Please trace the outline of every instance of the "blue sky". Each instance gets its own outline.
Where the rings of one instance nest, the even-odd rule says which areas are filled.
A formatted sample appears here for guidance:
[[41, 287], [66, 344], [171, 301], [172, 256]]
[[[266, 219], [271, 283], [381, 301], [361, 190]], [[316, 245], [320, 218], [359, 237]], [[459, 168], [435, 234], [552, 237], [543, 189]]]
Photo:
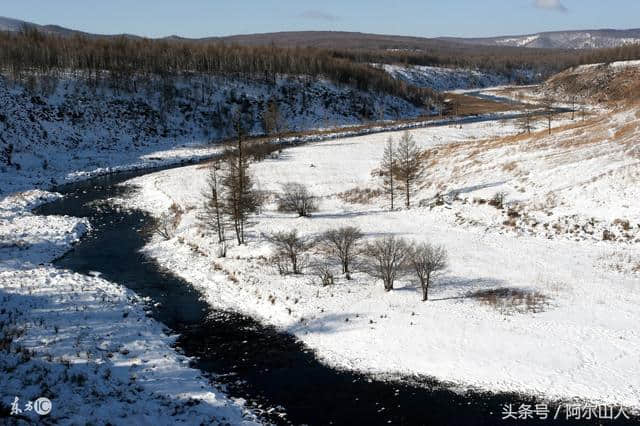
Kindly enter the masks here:
[[45, 24], [51, 23], [95, 33], [132, 33], [150, 37], [157, 37], [175, 34], [190, 37], [280, 31], [313, 30], [337, 30], [432, 37], [439, 36], [482, 36], [520, 34], [563, 29], [624, 28], [640, 27], [640, 0], [451, 0], [445, 1], [425, 0], [387, 1], [369, 0], [325, 0], [321, 1], [291, 0], [183, 0], [115, 0], [103, 1], [69, 0], [1, 0], [0, 15]]

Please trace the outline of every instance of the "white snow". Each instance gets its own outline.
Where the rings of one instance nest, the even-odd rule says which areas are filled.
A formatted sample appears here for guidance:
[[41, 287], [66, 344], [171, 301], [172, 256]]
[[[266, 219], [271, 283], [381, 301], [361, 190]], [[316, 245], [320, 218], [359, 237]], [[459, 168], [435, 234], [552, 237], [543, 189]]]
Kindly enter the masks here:
[[[125, 288], [95, 276], [86, 276], [55, 268], [49, 262], [66, 251], [90, 227], [85, 219], [52, 216], [46, 217], [32, 215], [30, 209], [60, 195], [38, 190], [33, 190], [0, 199], [0, 349], [0, 405], [8, 409], [17, 397], [22, 411], [27, 403], [43, 396], [52, 400], [52, 410], [47, 421], [68, 424], [84, 424], [88, 422], [171, 425], [177, 422], [206, 423], [256, 424], [258, 419], [238, 401], [229, 399], [196, 370], [189, 367], [190, 360], [172, 348], [176, 336], [169, 336], [162, 325], [146, 315], [144, 301]], [[39, 416], [33, 411], [23, 411], [25, 417], [37, 422]]]
[[[35, 75], [33, 86], [14, 82], [0, 75], [0, 196], [36, 187], [46, 188], [52, 185], [120, 169], [148, 167], [189, 158], [209, 155], [215, 149], [208, 142], [218, 141], [233, 134], [232, 115], [241, 110], [246, 116], [247, 132], [258, 135], [263, 132], [262, 115], [269, 100], [277, 101], [287, 132], [358, 125], [374, 119], [414, 118], [428, 111], [393, 96], [359, 90], [320, 79], [305, 77], [280, 76], [274, 84], [248, 80], [198, 75], [174, 78], [167, 83], [174, 95], [168, 99], [162, 98], [160, 89], [165, 83], [157, 78], [134, 76], [120, 85], [132, 87], [115, 89], [112, 80], [107, 73], [92, 84], [93, 78], [75, 72], [58, 75]], [[12, 147], [11, 164], [6, 161], [4, 153]]]
[[500, 74], [481, 71], [472, 69], [452, 68], [428, 66], [409, 66], [386, 64], [374, 64], [374, 66], [380, 67], [395, 78], [401, 80], [418, 87], [426, 87], [438, 91], [450, 91], [464, 89], [485, 88], [508, 84], [516, 80], [529, 81], [534, 77], [531, 72], [524, 70], [514, 70], [512, 76], [508, 76]]
[[[352, 137], [287, 149], [280, 158], [254, 164], [251, 169], [264, 191], [278, 191], [283, 182], [302, 182], [321, 199], [320, 211], [307, 219], [276, 212], [273, 202], [256, 216], [247, 247], [232, 247], [226, 258], [216, 258], [215, 237], [200, 227], [196, 218], [207, 171], [200, 165], [165, 171], [134, 179], [131, 183], [140, 187], [137, 197], [122, 201], [161, 215], [174, 201], [186, 209], [174, 239], [153, 242], [144, 250], [160, 263], [199, 287], [213, 306], [242, 311], [296, 335], [329, 364], [373, 373], [426, 375], [463, 386], [488, 390], [530, 393], [553, 399], [580, 399], [640, 408], [640, 333], [637, 328], [640, 318], [640, 251], [637, 246], [640, 199], [637, 184], [640, 173], [638, 157], [630, 155], [637, 132], [614, 138], [615, 130], [639, 115], [633, 110], [607, 115], [583, 125], [564, 118], [554, 124], [552, 136], [545, 136], [545, 122], [536, 123], [538, 135], [503, 138], [518, 133], [512, 122], [495, 122], [410, 130], [421, 147], [432, 150], [425, 184], [414, 198], [416, 207], [389, 212], [384, 198], [373, 199], [371, 204], [347, 204], [336, 194], [356, 188], [377, 188], [375, 173], [387, 136], [400, 137], [400, 132]], [[268, 259], [273, 250], [260, 234], [277, 230], [296, 229], [307, 237], [341, 225], [359, 226], [369, 239], [389, 233], [415, 240], [443, 244], [449, 252], [450, 266], [434, 285], [428, 302], [421, 302], [414, 278], [401, 278], [395, 291], [384, 293], [382, 284], [359, 272], [351, 282], [340, 277], [334, 286], [322, 287], [312, 275], [280, 276]], [[495, 307], [473, 296], [474, 291], [507, 288], [543, 297], [545, 302], [533, 310], [504, 301]], [[490, 198], [498, 191], [507, 191], [508, 208], [520, 213], [513, 226], [502, 223], [509, 218], [505, 211], [473, 201]], [[630, 220], [629, 232], [612, 222], [616, 218]], [[616, 241], [601, 241], [604, 229], [616, 233]], [[437, 192], [443, 195], [444, 205], [435, 204]], [[206, 253], [208, 257], [194, 254], [193, 246]]]

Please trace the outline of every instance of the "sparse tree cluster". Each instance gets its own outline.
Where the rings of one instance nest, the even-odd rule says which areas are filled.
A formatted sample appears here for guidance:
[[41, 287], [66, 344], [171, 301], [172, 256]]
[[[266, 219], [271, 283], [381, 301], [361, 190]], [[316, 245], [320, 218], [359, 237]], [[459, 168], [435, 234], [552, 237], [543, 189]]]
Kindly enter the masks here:
[[412, 272], [419, 280], [423, 302], [428, 300], [428, 291], [436, 275], [447, 267], [447, 254], [444, 247], [432, 245], [427, 243], [417, 244], [409, 242], [405, 239], [390, 235], [363, 243], [364, 235], [359, 228], [351, 226], [329, 229], [315, 238], [300, 236], [297, 230], [281, 231], [263, 235], [265, 239], [273, 245], [275, 253], [271, 260], [281, 274], [301, 274], [308, 263], [308, 254], [314, 252], [319, 258], [311, 264], [312, 273], [318, 278], [323, 286], [331, 285], [335, 283], [334, 265], [339, 263], [342, 273], [348, 281], [351, 273], [354, 268], [382, 281], [385, 291], [392, 291], [396, 280]]
[[366, 270], [370, 275], [383, 281], [385, 291], [390, 291], [394, 288], [394, 284], [397, 279], [411, 272], [415, 274], [420, 281], [423, 302], [428, 300], [428, 289], [436, 274], [447, 267], [447, 257], [446, 250], [441, 246], [436, 246], [426, 243], [418, 244], [410, 243], [403, 239], [391, 235], [376, 240], [367, 244], [365, 251], [368, 261]]
[[422, 153], [412, 136], [409, 132], [405, 132], [401, 137], [397, 144], [390, 137], [386, 143], [382, 160], [379, 169], [382, 180], [382, 187], [389, 197], [392, 211], [395, 205], [396, 194], [399, 190], [404, 195], [405, 205], [408, 209], [411, 204], [411, 197], [424, 175], [424, 168], [422, 162]]
[[220, 161], [214, 161], [210, 167], [206, 189], [203, 194], [204, 200], [202, 211], [200, 218], [202, 224], [208, 229], [212, 228], [216, 233], [220, 247], [219, 253], [221, 257], [226, 255], [226, 228], [232, 228], [239, 246], [245, 243], [245, 231], [250, 215], [257, 212], [263, 201], [263, 195], [254, 188], [254, 180], [249, 170], [249, 159], [243, 148], [243, 129], [237, 122], [237, 143], [225, 151]]

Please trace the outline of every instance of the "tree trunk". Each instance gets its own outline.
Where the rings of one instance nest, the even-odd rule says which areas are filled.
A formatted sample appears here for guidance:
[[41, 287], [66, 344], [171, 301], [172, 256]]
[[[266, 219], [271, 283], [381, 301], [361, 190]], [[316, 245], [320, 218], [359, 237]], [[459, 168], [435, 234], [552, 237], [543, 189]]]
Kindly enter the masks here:
[[391, 207], [392, 212], [394, 209], [394, 181], [393, 179], [394, 169], [395, 168], [391, 167], [390, 172], [390, 189]]
[[410, 182], [408, 178], [405, 183], [406, 187], [406, 207], [409, 208], [410, 206]]
[[390, 279], [388, 279], [388, 278], [384, 280], [384, 290], [388, 292], [392, 290], [393, 286], [393, 285]]
[[423, 298], [422, 301], [427, 301], [428, 299], [428, 290], [430, 282], [430, 277], [428, 274], [425, 280], [424, 278], [421, 283], [422, 285], [423, 294]]

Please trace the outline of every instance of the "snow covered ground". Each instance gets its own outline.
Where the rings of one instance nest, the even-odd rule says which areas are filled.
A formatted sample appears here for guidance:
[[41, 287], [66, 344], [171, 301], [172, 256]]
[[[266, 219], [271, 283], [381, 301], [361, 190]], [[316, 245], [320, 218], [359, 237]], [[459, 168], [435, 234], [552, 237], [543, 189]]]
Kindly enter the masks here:
[[196, 370], [189, 367], [190, 360], [171, 348], [176, 336], [166, 335], [167, 329], [146, 314], [144, 301], [123, 287], [95, 276], [86, 276], [55, 268], [48, 262], [68, 249], [88, 228], [87, 220], [68, 217], [36, 217], [28, 210], [43, 202], [56, 198], [57, 194], [35, 190], [4, 198], [0, 203], [0, 370], [0, 417], [10, 415], [13, 402], [22, 413], [14, 412], [13, 417], [36, 421], [40, 416], [33, 410], [27, 411], [26, 404], [40, 397], [47, 397], [53, 406], [47, 421], [64, 424], [107, 423], [145, 424], [210, 423], [255, 424], [258, 419], [243, 406], [243, 401], [230, 400]]
[[[330, 365], [383, 374], [424, 374], [465, 387], [531, 393], [554, 399], [580, 399], [640, 408], [640, 334], [636, 326], [640, 320], [639, 180], [640, 164], [635, 141], [640, 134], [640, 114], [632, 109], [574, 122], [565, 117], [553, 123], [553, 134], [547, 135], [542, 121], [531, 135], [518, 135], [513, 122], [493, 122], [410, 130], [418, 144], [428, 152], [426, 180], [414, 198], [416, 207], [389, 212], [385, 198], [377, 197], [363, 203], [349, 202], [345, 192], [378, 188], [379, 182], [375, 174], [387, 137], [399, 138], [401, 132], [351, 137], [287, 149], [281, 156], [251, 166], [261, 189], [275, 193], [284, 182], [302, 182], [321, 199], [320, 210], [308, 219], [277, 212], [273, 201], [257, 216], [246, 247], [232, 247], [226, 258], [217, 258], [213, 234], [201, 228], [196, 218], [207, 173], [200, 165], [146, 175], [129, 182], [139, 187], [138, 196], [123, 202], [161, 215], [175, 201], [185, 212], [173, 238], [167, 241], [158, 239], [146, 247], [146, 253], [202, 290], [213, 306], [245, 312], [297, 335]], [[273, 250], [261, 234], [279, 230], [297, 229], [307, 237], [344, 224], [361, 227], [367, 238], [388, 234], [445, 245], [449, 253], [449, 267], [432, 288], [429, 302], [421, 302], [415, 279], [409, 276], [400, 280], [395, 290], [385, 294], [382, 284], [358, 271], [350, 282], [341, 277], [334, 286], [322, 287], [314, 275], [280, 276], [268, 259]], [[506, 205], [501, 210], [486, 203], [499, 191], [506, 192]], [[480, 296], [486, 290], [497, 290], [495, 299]], [[524, 297], [499, 296], [502, 290]]]
[[263, 133], [263, 116], [269, 101], [277, 102], [284, 131], [295, 131], [356, 125], [373, 120], [386, 119], [414, 118], [428, 111], [393, 96], [364, 91], [323, 80], [283, 76], [273, 84], [250, 80], [205, 76], [177, 77], [167, 81], [145, 76], [135, 76], [127, 80], [112, 79], [107, 75], [97, 78], [75, 73], [60, 75], [33, 75], [20, 84], [0, 75], [0, 195], [37, 187], [42, 188], [79, 177], [68, 173], [76, 171], [84, 176], [89, 173], [100, 173], [125, 164], [147, 166], [182, 157], [206, 154], [206, 143], [227, 137], [233, 133], [231, 117], [241, 112], [248, 133]]
[[385, 64], [379, 64], [380, 67], [395, 78], [415, 86], [430, 88], [437, 91], [450, 91], [462, 89], [474, 89], [491, 87], [508, 84], [516, 82], [530, 82], [535, 79], [531, 72], [523, 71], [514, 71], [514, 75], [510, 77], [503, 75], [470, 69], [438, 67], [428, 66], [408, 66]]

